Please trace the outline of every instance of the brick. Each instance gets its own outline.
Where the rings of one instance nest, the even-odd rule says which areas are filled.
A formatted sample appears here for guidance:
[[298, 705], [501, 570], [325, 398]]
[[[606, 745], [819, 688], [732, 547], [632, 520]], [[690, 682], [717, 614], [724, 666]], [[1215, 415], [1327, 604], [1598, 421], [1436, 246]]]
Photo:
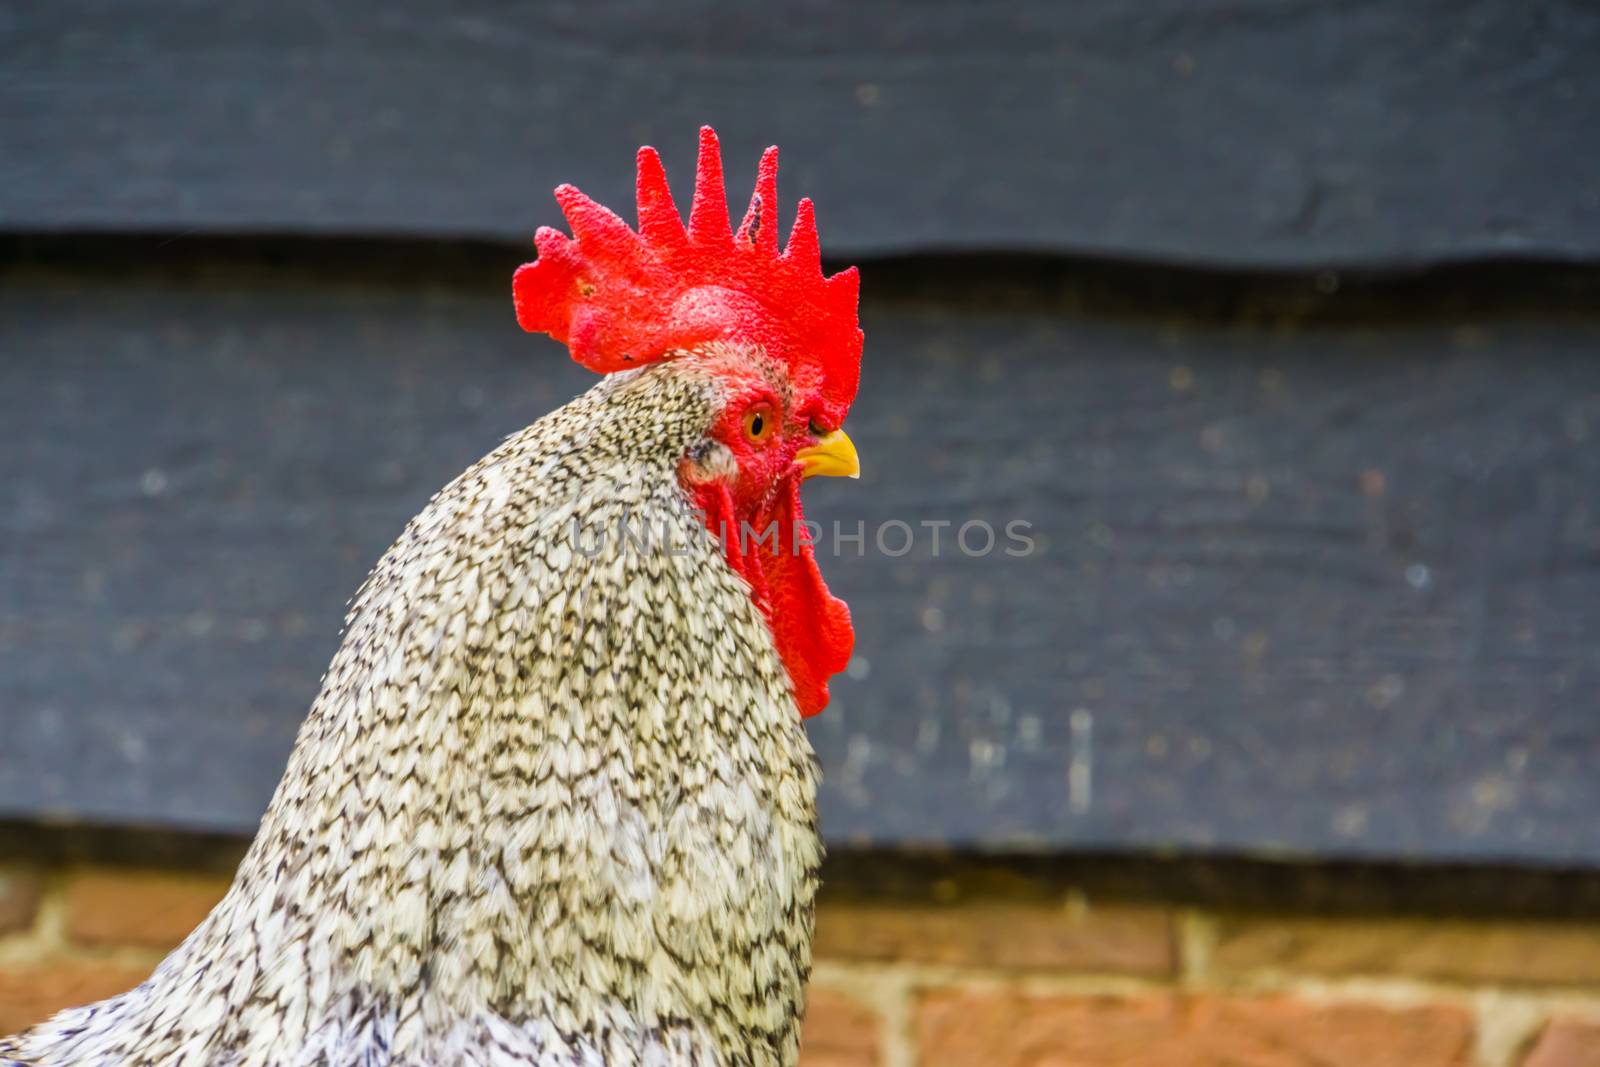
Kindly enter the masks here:
[[148, 977], [149, 969], [86, 963], [72, 963], [22, 969], [0, 969], [0, 1035], [10, 1034], [27, 1028], [63, 1009], [97, 1001], [133, 988]]
[[33, 923], [42, 894], [42, 880], [37, 871], [24, 868], [0, 868], [0, 936], [28, 929]]
[[808, 992], [808, 1004], [802, 1035], [800, 1067], [877, 1067], [881, 1061], [882, 1021], [874, 1010], [839, 992], [814, 986]]
[[1600, 1067], [1600, 1021], [1557, 1020], [1544, 1029], [1529, 1054], [1522, 1062], [1522, 1067]]
[[1377, 975], [1394, 974], [1456, 981], [1540, 984], [1583, 984], [1600, 982], [1600, 926], [1557, 922], [1538, 923], [1340, 919], [1281, 919], [1266, 917], [1236, 917], [1221, 921], [1212, 961], [1220, 973], [1241, 972], [1261, 969], [1325, 976]]
[[915, 1029], [920, 1067], [1212, 1067], [1465, 1067], [1472, 1062], [1473, 1028], [1465, 1011], [1447, 1007], [1394, 1010], [1367, 1004], [1317, 1005], [1284, 997], [1187, 997], [1175, 994], [1116, 997], [1028, 996], [1012, 992], [946, 991], [927, 995], [918, 1005]]
[[69, 882], [67, 892], [67, 934], [75, 943], [93, 946], [133, 946], [168, 949], [176, 946], [201, 922], [224, 894], [230, 882], [221, 878], [173, 873], [109, 870], [82, 872]]
[[1174, 936], [1169, 915], [1157, 909], [1121, 907], [1067, 909], [1040, 905], [978, 905], [966, 906], [831, 905], [819, 908], [815, 952], [818, 958], [857, 961], [892, 961], [1006, 968], [1043, 969], [1150, 976], [1170, 976], [1175, 966]]

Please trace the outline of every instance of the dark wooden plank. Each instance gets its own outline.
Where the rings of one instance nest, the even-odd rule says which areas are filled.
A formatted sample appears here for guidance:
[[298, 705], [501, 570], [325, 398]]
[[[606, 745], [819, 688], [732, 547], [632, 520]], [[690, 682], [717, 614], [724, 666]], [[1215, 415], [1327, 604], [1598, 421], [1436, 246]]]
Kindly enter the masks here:
[[[1400, 916], [1600, 920], [1600, 870], [1526, 865], [1297, 861], [1206, 855], [1170, 855], [1084, 851], [1042, 854], [918, 852], [834, 847], [825, 856], [821, 880], [832, 902], [860, 901], [950, 904], [954, 900], [1056, 904], [1070, 896], [1086, 897], [1096, 904], [1125, 903], [1291, 914], [1395, 917]], [[250, 840], [239, 833], [206, 833], [150, 827], [68, 825], [0, 819], [0, 862], [176, 867], [231, 876]]]
[[[1592, 814], [1600, 804], [1600, 519], [1593, 488], [1600, 483], [1600, 318], [1509, 312], [1263, 325], [1066, 313], [1066, 301], [886, 297], [869, 273], [867, 375], [851, 425], [867, 464], [863, 481], [808, 489], [812, 515], [827, 524], [1026, 519], [1034, 524], [1035, 554], [970, 558], [923, 535], [904, 558], [844, 547], [823, 565], [857, 616], [860, 659], [811, 730], [826, 765], [825, 826], [834, 843], [1137, 849], [1600, 864]], [[11, 274], [0, 298], [0, 452], [5, 468], [0, 525], [0, 815], [247, 831], [260, 812], [333, 645], [344, 603], [370, 563], [431, 492], [496, 441], [587, 384], [553, 344], [518, 333], [500, 285], [429, 282], [339, 283], [286, 268], [267, 275]]]
[[477, 0], [443, 9], [420, 0], [332, 4], [301, 0], [64, 0], [13, 7], [0, 17], [0, 227], [19, 230], [384, 233], [486, 237], [523, 243], [556, 213], [547, 191], [570, 179], [611, 204], [631, 204], [631, 153], [637, 142], [657, 142], [680, 181], [687, 179], [696, 126], [711, 121], [726, 137], [732, 185], [748, 190], [758, 149], [774, 141], [786, 149], [785, 197], [816, 196], [831, 252], [853, 256], [933, 250], [1028, 251], [1253, 266], [1436, 261], [1506, 256], [1592, 259], [1600, 254], [1600, 130], [1600, 9], [1582, 0], [1349, 0], [1115, 0], [862, 4], [822, 0], [798, 8], [722, 1], [506, 4]]

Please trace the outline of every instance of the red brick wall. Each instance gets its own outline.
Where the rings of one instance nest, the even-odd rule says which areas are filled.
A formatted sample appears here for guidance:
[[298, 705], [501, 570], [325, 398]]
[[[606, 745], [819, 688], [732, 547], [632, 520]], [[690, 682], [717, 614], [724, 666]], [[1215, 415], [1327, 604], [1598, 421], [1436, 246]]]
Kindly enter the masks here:
[[[850, 902], [825, 898], [818, 921], [818, 960], [805, 1039], [806, 1067], [1594, 1067], [1600, 1067], [1600, 925], [1499, 921], [1280, 917], [1146, 906], [1096, 906], [1076, 896], [1052, 903], [967, 899], [940, 906]], [[202, 917], [226, 887], [226, 879], [177, 872], [14, 865], [0, 869], [0, 1033], [20, 1028], [60, 1007], [102, 997], [137, 983]]]

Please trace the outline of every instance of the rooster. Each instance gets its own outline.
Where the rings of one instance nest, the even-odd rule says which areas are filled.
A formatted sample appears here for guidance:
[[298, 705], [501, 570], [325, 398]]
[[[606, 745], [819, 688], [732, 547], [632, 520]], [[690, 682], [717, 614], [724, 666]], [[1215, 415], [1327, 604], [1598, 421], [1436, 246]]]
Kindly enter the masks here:
[[444, 1065], [782, 1065], [796, 1062], [822, 849], [814, 804], [819, 772], [801, 721], [828, 703], [828, 679], [847, 664], [854, 639], [848, 610], [824, 585], [803, 520], [799, 486], [808, 475], [858, 475], [856, 451], [841, 427], [857, 389], [861, 344], [856, 271], [822, 275], [812, 205], [802, 200], [788, 242], [778, 247], [775, 148], [764, 153], [748, 214], [730, 228], [717, 139], [704, 128], [687, 228], [652, 148], [637, 153], [638, 230], [569, 185], [555, 191], [573, 234], [539, 229], [537, 261], [517, 270], [512, 288], [519, 324], [565, 343], [575, 360], [605, 376], [588, 392], [515, 434], [439, 492], [384, 555], [352, 601], [343, 637], [250, 850], [222, 902], [140, 987], [100, 1003], [69, 1010], [0, 1045], [0, 1064], [366, 1067]]

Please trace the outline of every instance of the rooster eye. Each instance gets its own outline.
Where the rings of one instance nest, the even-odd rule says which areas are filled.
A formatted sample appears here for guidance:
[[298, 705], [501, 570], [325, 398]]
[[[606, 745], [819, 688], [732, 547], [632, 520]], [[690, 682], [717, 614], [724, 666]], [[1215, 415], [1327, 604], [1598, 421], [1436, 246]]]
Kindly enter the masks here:
[[776, 423], [771, 409], [763, 403], [747, 412], [744, 419], [744, 431], [748, 440], [754, 443], [762, 443], [769, 439], [775, 431]]

